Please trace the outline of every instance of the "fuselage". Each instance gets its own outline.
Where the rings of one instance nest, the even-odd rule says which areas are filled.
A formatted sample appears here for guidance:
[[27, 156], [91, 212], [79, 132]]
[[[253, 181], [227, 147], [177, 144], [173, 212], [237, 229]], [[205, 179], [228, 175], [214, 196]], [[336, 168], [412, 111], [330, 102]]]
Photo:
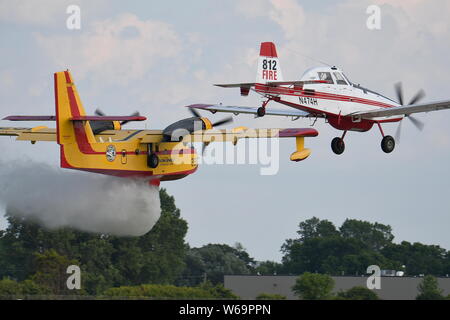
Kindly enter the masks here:
[[307, 70], [300, 79], [302, 81], [326, 81], [326, 83], [307, 83], [301, 86], [271, 86], [264, 84], [259, 84], [255, 86], [255, 91], [260, 94], [272, 98], [272, 100], [291, 107], [310, 112], [314, 116], [327, 118], [328, 122], [337, 129], [343, 130], [364, 131], [370, 130], [374, 123], [395, 122], [402, 120], [402, 116], [388, 117], [369, 119], [362, 119], [354, 115], [355, 112], [367, 111], [382, 108], [388, 108], [399, 106], [398, 103], [376, 92], [351, 83], [339, 69], [332, 67], [318, 67]]

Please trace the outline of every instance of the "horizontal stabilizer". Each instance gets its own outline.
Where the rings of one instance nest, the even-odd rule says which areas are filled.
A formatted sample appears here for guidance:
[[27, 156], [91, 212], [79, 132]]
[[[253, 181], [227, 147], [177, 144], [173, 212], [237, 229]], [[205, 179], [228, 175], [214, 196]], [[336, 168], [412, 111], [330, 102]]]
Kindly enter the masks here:
[[142, 116], [78, 116], [70, 118], [71, 121], [143, 121], [147, 120], [147, 118]]
[[9, 116], [4, 118], [1, 120], [18, 121], [56, 121], [56, 116]]
[[216, 86], [226, 88], [241, 88], [241, 87], [245, 88], [249, 88], [254, 86], [257, 84], [254, 82], [250, 83], [242, 83], [224, 84], [214, 84], [214, 86]]

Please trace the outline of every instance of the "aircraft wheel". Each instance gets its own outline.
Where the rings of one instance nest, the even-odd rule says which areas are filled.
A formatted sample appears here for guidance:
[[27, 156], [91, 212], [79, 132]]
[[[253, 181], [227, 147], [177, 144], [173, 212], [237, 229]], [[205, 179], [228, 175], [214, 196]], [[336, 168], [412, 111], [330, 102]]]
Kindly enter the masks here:
[[344, 152], [345, 148], [345, 144], [343, 139], [338, 137], [336, 137], [332, 140], [331, 145], [331, 147], [334, 153], [338, 155], [342, 154]]
[[264, 116], [266, 112], [265, 108], [261, 107], [260, 106], [257, 110], [257, 113], [258, 117], [262, 117]]
[[388, 135], [383, 138], [381, 142], [381, 146], [382, 150], [386, 153], [389, 153], [393, 151], [395, 147], [395, 141], [393, 137]]
[[148, 166], [151, 168], [156, 168], [159, 164], [159, 159], [157, 155], [155, 153], [151, 153], [148, 157]]

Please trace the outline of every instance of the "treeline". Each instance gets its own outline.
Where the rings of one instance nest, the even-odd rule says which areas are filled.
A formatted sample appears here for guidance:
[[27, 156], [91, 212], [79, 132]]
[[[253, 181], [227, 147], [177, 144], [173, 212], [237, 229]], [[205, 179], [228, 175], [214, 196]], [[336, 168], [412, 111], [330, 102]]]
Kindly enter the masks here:
[[[270, 261], [256, 262], [241, 245], [210, 244], [197, 248], [190, 248], [185, 239], [188, 228], [187, 222], [182, 218], [173, 198], [160, 189], [162, 217], [151, 231], [140, 237], [119, 237], [103, 234], [91, 234], [67, 228], [49, 231], [9, 210], [7, 216], [9, 224], [6, 230], [0, 232], [0, 281], [0, 294], [47, 295], [83, 294], [97, 296], [118, 296], [123, 295], [154, 298], [163, 295], [168, 297], [237, 298], [223, 287], [223, 276], [227, 274], [259, 274], [263, 275], [280, 274], [298, 275], [307, 272], [335, 275], [363, 275], [369, 265], [375, 264], [384, 269], [402, 270], [409, 276], [424, 274], [442, 276], [450, 273], [450, 253], [438, 246], [404, 242], [395, 245], [391, 227], [382, 224], [348, 219], [338, 228], [329, 221], [313, 218], [299, 223], [298, 238], [286, 240], [282, 247], [283, 257], [281, 263]], [[81, 269], [82, 290], [69, 291], [66, 285], [67, 275], [66, 270], [68, 265], [78, 265]]]
[[429, 245], [404, 241], [399, 244], [393, 242], [394, 237], [390, 226], [377, 223], [348, 219], [338, 229], [330, 221], [313, 218], [299, 223], [298, 237], [294, 239], [289, 239], [282, 245], [283, 258], [281, 264], [275, 266], [275, 271], [287, 274], [301, 274], [305, 272], [314, 272], [335, 275], [358, 275], [365, 274], [368, 265], [378, 265], [382, 269], [405, 271], [405, 276], [416, 276], [423, 275], [446, 276], [450, 273], [450, 252], [437, 245]]

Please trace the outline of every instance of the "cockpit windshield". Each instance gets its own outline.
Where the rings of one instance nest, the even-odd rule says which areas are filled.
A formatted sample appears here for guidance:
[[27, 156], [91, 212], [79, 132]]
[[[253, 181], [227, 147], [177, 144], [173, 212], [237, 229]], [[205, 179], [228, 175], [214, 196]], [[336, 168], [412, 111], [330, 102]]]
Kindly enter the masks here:
[[347, 81], [344, 79], [343, 75], [339, 72], [335, 72], [333, 73], [336, 79], [336, 83], [339, 85], [348, 85]]

